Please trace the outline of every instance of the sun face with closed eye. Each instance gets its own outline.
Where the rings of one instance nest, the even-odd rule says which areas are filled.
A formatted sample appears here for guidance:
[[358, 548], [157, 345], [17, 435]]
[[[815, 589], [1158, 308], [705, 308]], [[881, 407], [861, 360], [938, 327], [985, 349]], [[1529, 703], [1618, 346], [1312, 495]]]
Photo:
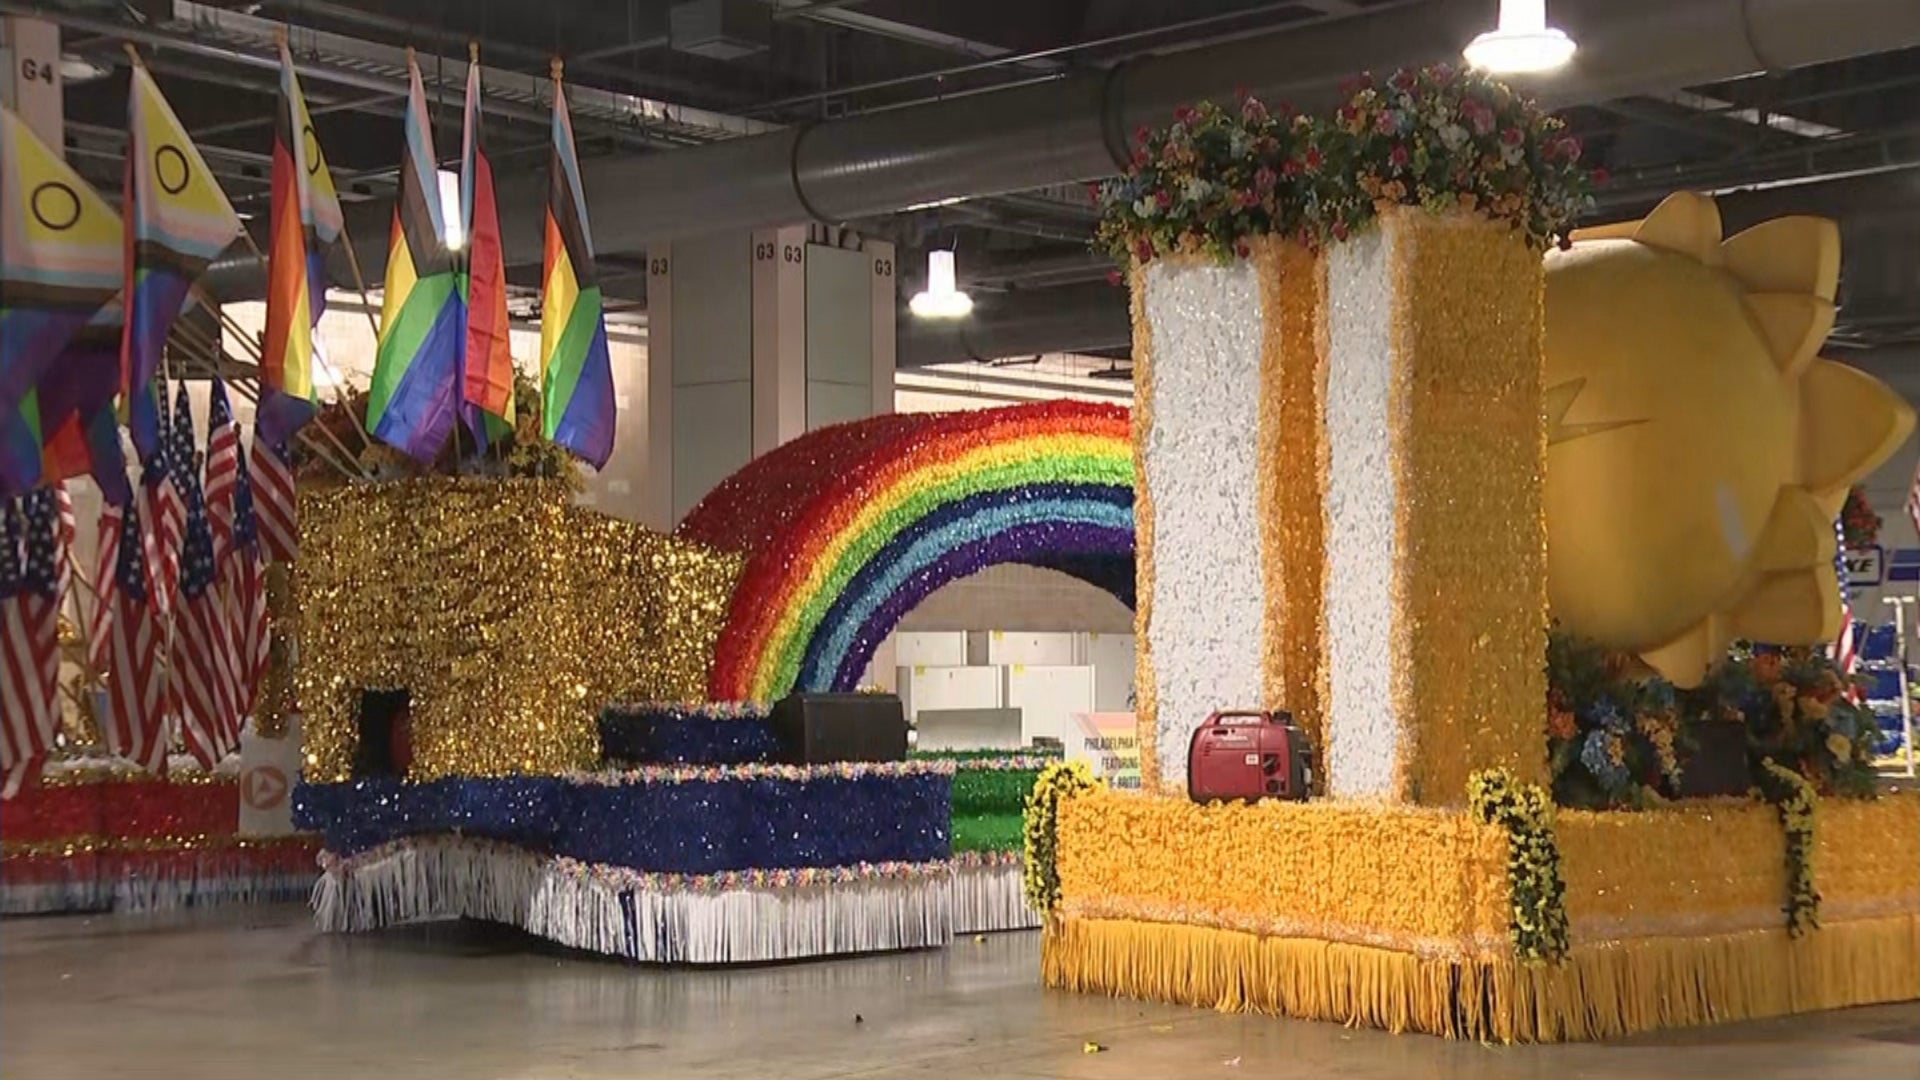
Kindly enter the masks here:
[[1891, 389], [1856, 369], [1815, 356], [1834, 322], [1839, 262], [1839, 230], [1828, 220], [1796, 216], [1769, 221], [1723, 241], [1718, 209], [1709, 197], [1686, 194], [1671, 197], [1644, 221], [1575, 233], [1572, 249], [1548, 256], [1546, 300], [1547, 515], [1550, 599], [1560, 624], [1614, 649], [1632, 652], [1679, 685], [1695, 685], [1735, 637], [1798, 645], [1832, 640], [1839, 627], [1833, 520], [1849, 486], [1891, 455], [1914, 427], [1914, 413]]

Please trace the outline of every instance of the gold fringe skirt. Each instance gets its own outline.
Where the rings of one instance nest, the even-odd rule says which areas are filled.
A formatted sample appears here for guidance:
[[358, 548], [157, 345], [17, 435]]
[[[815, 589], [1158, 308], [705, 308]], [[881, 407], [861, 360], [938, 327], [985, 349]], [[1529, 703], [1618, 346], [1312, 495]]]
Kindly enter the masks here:
[[1649, 938], [1577, 947], [1558, 965], [1523, 965], [1508, 959], [1431, 958], [1388, 949], [1307, 939], [1263, 937], [1238, 931], [1126, 920], [1064, 918], [1049, 925], [1043, 945], [1043, 978], [1049, 987], [1193, 1005], [1499, 1042], [1544, 1042], [1606, 1039], [1647, 1031], [1920, 998], [1920, 913], [1836, 923], [1794, 940], [1782, 929], [1697, 937]]

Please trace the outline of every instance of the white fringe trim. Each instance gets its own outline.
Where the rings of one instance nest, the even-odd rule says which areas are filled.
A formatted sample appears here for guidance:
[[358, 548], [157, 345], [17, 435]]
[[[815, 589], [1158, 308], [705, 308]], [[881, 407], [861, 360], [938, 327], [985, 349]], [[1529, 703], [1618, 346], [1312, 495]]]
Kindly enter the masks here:
[[234, 904], [260, 904], [292, 902], [307, 898], [314, 888], [314, 872], [258, 874], [205, 873], [188, 872], [159, 877], [129, 874], [111, 880], [82, 874], [66, 881], [26, 883], [0, 885], [0, 915], [105, 912], [140, 914], [166, 913], [186, 908]]
[[367, 859], [333, 860], [312, 891], [316, 925], [326, 932], [364, 931], [408, 922], [465, 917], [510, 924], [563, 945], [639, 961], [674, 963], [737, 963], [938, 946], [950, 943], [954, 930], [952, 873], [943, 863], [934, 872], [778, 888], [743, 887], [721, 891], [640, 884], [636, 874], [582, 872], [579, 863], [495, 844], [447, 837], [410, 841]]
[[1042, 924], [1040, 917], [1028, 906], [1024, 893], [1024, 873], [1021, 859], [1017, 852], [1011, 857], [956, 862], [952, 879], [954, 931], [958, 934], [1039, 928]]

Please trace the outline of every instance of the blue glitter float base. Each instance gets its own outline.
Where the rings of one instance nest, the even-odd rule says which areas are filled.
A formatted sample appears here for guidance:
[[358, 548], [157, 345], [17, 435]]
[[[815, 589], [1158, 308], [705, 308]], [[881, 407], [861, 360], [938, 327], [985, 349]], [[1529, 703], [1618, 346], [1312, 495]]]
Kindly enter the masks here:
[[352, 855], [404, 837], [449, 833], [500, 841], [537, 852], [645, 872], [682, 874], [943, 861], [951, 857], [951, 771], [911, 764], [852, 770], [708, 770], [694, 778], [633, 776], [460, 778], [412, 785], [385, 778], [298, 786], [294, 794], [295, 825], [323, 835], [325, 849], [336, 856]]

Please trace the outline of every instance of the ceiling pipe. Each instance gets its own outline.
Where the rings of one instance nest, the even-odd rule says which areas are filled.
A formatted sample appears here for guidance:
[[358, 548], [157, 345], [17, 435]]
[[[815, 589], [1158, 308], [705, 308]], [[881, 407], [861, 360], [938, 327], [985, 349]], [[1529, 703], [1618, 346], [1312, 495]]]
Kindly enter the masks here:
[[[1037, 354], [1090, 352], [1130, 347], [1128, 293], [1123, 289], [1102, 284], [1025, 290], [983, 300], [969, 319], [937, 326], [901, 318], [897, 359], [902, 368]], [[1813, 214], [1839, 219], [1844, 229], [1852, 219], [1911, 213], [1920, 202], [1920, 169], [1729, 193], [1717, 199], [1728, 234], [1773, 218], [1794, 214]], [[1896, 282], [1893, 293], [1849, 296], [1841, 314], [1841, 326], [1904, 319], [1917, 308]], [[1653, 208], [1651, 202], [1601, 213], [1592, 223], [1632, 219]], [[1856, 269], [1843, 275], [1843, 286], [1861, 276]]]
[[[1228, 97], [1241, 86], [1268, 100], [1321, 109], [1336, 99], [1340, 82], [1361, 67], [1385, 68], [1457, 58], [1461, 45], [1484, 27], [1490, 5], [1472, 0], [1431, 1], [1157, 56], [1044, 84], [844, 119], [660, 156], [611, 158], [582, 168], [598, 246], [613, 250], [700, 232], [858, 218], [957, 197], [991, 195], [1115, 173], [1135, 125], [1163, 122], [1181, 102]], [[1920, 4], [1904, 0], [1559, 0], [1554, 17], [1582, 46], [1571, 66], [1533, 87], [1551, 105], [1609, 100], [1920, 44]]]
[[[598, 249], [635, 252], [654, 242], [703, 233], [816, 221], [841, 222], [955, 198], [998, 194], [1115, 173], [1135, 125], [1162, 122], [1180, 102], [1226, 97], [1242, 86], [1267, 100], [1318, 109], [1336, 100], [1340, 83], [1356, 70], [1457, 59], [1460, 46], [1485, 27], [1489, 5], [1473, 0], [1428, 0], [1334, 21], [1228, 40], [1049, 82], [801, 127], [653, 156], [621, 155], [582, 162], [582, 178]], [[1552, 79], [1531, 86], [1549, 106], [1610, 100], [1920, 44], [1920, 3], [1908, 0], [1557, 0], [1554, 19], [1581, 44], [1575, 60]], [[502, 217], [503, 245], [510, 263], [541, 258], [545, 173], [501, 176], [499, 205], [519, 209]], [[363, 244], [362, 265], [383, 263], [384, 248]]]

